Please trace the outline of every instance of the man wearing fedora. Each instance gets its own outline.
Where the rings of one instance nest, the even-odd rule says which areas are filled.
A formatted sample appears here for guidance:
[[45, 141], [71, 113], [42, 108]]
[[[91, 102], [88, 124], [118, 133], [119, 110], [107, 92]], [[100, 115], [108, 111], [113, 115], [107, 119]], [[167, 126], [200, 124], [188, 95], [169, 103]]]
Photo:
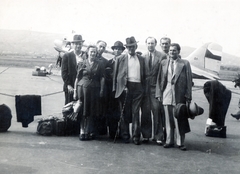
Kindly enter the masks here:
[[188, 120], [187, 112], [185, 107], [178, 108], [179, 104], [185, 104], [189, 105], [192, 99], [192, 73], [190, 63], [186, 60], [180, 59], [179, 54], [181, 49], [179, 44], [174, 43], [170, 45], [169, 54], [169, 58], [163, 60], [160, 64], [158, 78], [157, 77], [156, 97], [163, 103], [165, 115], [166, 133], [167, 134], [166, 139], [166, 143], [163, 148], [167, 148], [174, 147], [174, 133], [176, 130], [176, 143], [180, 150], [186, 150], [184, 143], [185, 137], [185, 133], [190, 132], [190, 128]]
[[165, 54], [158, 51], [155, 48], [157, 44], [157, 40], [153, 37], [148, 37], [145, 42], [148, 49], [148, 51], [142, 55], [144, 57], [146, 73], [146, 91], [143, 98], [143, 102], [141, 108], [142, 113], [141, 122], [142, 133], [143, 137], [143, 141], [148, 142], [151, 137], [152, 133], [152, 119], [151, 115], [153, 114], [153, 140], [159, 145], [163, 145], [164, 135], [163, 131], [164, 123], [164, 114], [162, 106], [162, 104], [155, 98], [157, 77], [159, 69], [159, 65], [162, 60], [167, 58]]
[[70, 36], [69, 42], [71, 42], [72, 51], [70, 52], [65, 53], [63, 56], [61, 71], [61, 75], [64, 83], [63, 88], [64, 93], [65, 91], [65, 104], [69, 103], [69, 102], [73, 101], [74, 85], [77, 73], [77, 69], [78, 63], [84, 62], [83, 61], [83, 57], [84, 53], [85, 52], [81, 51], [84, 40], [83, 40], [81, 35], [79, 34], [74, 34]]
[[120, 111], [118, 101], [115, 97], [115, 93], [113, 92], [112, 91], [113, 77], [113, 73], [115, 62], [117, 57], [120, 56], [125, 49], [122, 42], [117, 40], [111, 48], [113, 51], [114, 56], [112, 59], [108, 60], [108, 62], [106, 66], [105, 76], [106, 90], [106, 109], [107, 109], [106, 113], [108, 126], [109, 130], [109, 134], [110, 138], [114, 138], [117, 130], [119, 118], [120, 118]]
[[139, 112], [140, 108], [145, 87], [145, 71], [144, 58], [136, 53], [137, 43], [133, 36], [126, 39], [126, 43], [125, 45], [127, 49], [127, 53], [118, 57], [117, 58], [115, 64], [113, 78], [113, 91], [115, 91], [115, 98], [118, 98], [120, 106], [120, 109], [124, 109], [123, 111], [124, 113], [122, 118], [121, 116], [121, 136], [125, 143], [129, 143], [130, 136], [129, 129], [129, 125], [132, 120], [132, 139], [134, 144], [139, 145], [140, 143], [141, 128], [140, 125], [140, 117]]

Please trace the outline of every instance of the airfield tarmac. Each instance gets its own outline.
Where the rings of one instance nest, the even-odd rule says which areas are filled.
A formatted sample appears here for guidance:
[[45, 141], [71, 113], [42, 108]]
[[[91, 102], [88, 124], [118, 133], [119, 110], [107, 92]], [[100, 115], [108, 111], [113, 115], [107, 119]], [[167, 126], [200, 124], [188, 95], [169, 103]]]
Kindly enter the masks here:
[[[125, 144], [118, 140], [115, 144], [105, 136], [92, 141], [79, 141], [78, 136], [67, 136], [63, 137], [53, 136], [41, 136], [36, 134], [37, 120], [43, 117], [51, 115], [61, 115], [61, 110], [64, 103], [64, 95], [62, 91], [62, 81], [59, 70], [55, 69], [52, 70], [53, 74], [46, 77], [32, 76], [33, 69], [28, 68], [0, 67], [0, 104], [5, 104], [9, 106], [12, 112], [12, 124], [7, 133], [0, 133], [0, 174], [24, 174], [28, 173], [45, 174], [62, 174], [71, 173], [86, 174], [127, 173], [136, 174], [140, 173], [153, 174], [166, 174], [170, 173], [185, 174], [199, 173], [204, 174], [226, 174], [224, 173], [238, 174], [240, 170], [240, 122], [229, 115], [238, 111], [238, 103], [240, 96], [240, 90], [235, 88], [233, 82], [227, 81], [222, 82], [226, 87], [237, 93], [232, 93], [232, 99], [226, 117], [225, 125], [227, 126], [227, 138], [220, 138], [206, 137], [204, 134], [205, 124], [208, 117], [208, 103], [201, 88], [193, 88], [193, 101], [204, 108], [204, 114], [195, 118], [194, 120], [190, 120], [191, 132], [187, 134], [185, 144], [188, 150], [184, 152], [176, 148], [165, 149], [161, 146], [157, 146], [154, 142], [137, 146], [132, 143]], [[24, 95], [26, 94], [34, 94], [42, 96], [42, 116], [34, 116], [34, 122], [30, 123], [28, 128], [23, 128], [21, 123], [16, 121], [15, 99], [14, 95]], [[196, 86], [202, 86], [206, 80], [194, 80]]]

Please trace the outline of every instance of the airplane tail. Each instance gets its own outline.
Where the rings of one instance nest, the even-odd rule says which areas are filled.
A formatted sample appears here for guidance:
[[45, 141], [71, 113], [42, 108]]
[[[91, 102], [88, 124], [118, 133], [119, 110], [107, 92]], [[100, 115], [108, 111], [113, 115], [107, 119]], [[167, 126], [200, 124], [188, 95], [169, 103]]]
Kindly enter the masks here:
[[209, 72], [217, 75], [219, 74], [222, 56], [222, 48], [219, 44], [213, 43], [207, 43], [197, 49], [188, 56], [187, 59], [189, 60], [190, 64], [198, 68]]

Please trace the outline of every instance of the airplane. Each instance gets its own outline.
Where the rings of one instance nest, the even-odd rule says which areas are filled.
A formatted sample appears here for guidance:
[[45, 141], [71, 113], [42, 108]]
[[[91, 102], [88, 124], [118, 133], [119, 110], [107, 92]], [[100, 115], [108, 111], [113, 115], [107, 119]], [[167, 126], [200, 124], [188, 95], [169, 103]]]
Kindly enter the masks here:
[[[188, 57], [182, 59], [187, 59], [190, 63], [193, 75], [193, 78], [203, 79], [218, 80], [220, 79], [219, 74], [221, 62], [222, 54], [222, 48], [219, 44], [210, 42], [211, 43], [207, 43], [193, 51]], [[64, 40], [55, 40], [54, 43], [54, 49], [59, 52], [59, 56], [57, 61], [57, 65], [58, 63], [62, 57], [62, 54], [71, 50], [70, 45], [66, 38], [62, 39]], [[113, 51], [111, 50], [106, 49], [104, 53], [108, 54], [113, 55]], [[143, 50], [137, 50], [140, 55], [142, 51]], [[89, 45], [85, 44], [84, 43], [83, 47], [87, 47]]]
[[207, 79], [214, 80], [218, 80], [220, 79], [219, 74], [221, 64], [222, 54], [222, 48], [219, 44], [213, 43], [207, 43], [205, 44], [194, 51], [187, 57], [184, 59], [187, 59], [190, 63], [193, 75], [193, 78]]

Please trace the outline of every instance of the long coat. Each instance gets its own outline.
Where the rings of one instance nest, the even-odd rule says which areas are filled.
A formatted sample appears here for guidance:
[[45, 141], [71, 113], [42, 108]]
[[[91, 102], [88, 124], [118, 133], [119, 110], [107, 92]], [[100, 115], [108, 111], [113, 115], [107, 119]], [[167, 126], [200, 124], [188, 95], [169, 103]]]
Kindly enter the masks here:
[[[127, 84], [128, 70], [128, 54], [123, 54], [125, 55], [120, 55], [116, 60], [113, 75], [113, 91], [117, 91], [115, 93], [115, 98], [117, 98], [121, 95], [125, 88]], [[142, 85], [145, 90], [145, 78], [146, 78], [145, 74], [146, 74], [144, 62], [144, 58], [141, 56], [136, 54], [137, 58], [138, 57], [140, 65], [140, 76]]]
[[[186, 104], [186, 100], [191, 101], [192, 99], [192, 73], [191, 69], [190, 64], [187, 60], [179, 59], [177, 62], [175, 70], [175, 74], [172, 79], [172, 82], [174, 90], [176, 106], [179, 102], [180, 103]], [[161, 63], [159, 68], [159, 72], [157, 80], [156, 91], [156, 97], [162, 99], [163, 97], [163, 91], [166, 89], [167, 83], [168, 68], [170, 61], [170, 59], [163, 59]], [[178, 123], [180, 131], [180, 132], [185, 133], [190, 132], [190, 128], [188, 120], [188, 117], [185, 115], [181, 115], [178, 119]]]
[[77, 72], [77, 66], [76, 57], [73, 51], [71, 52], [65, 53], [63, 57], [61, 71], [63, 81], [64, 81], [63, 89], [66, 93], [68, 91], [67, 86], [70, 85], [73, 87], [74, 87], [74, 83], [76, 78]]

